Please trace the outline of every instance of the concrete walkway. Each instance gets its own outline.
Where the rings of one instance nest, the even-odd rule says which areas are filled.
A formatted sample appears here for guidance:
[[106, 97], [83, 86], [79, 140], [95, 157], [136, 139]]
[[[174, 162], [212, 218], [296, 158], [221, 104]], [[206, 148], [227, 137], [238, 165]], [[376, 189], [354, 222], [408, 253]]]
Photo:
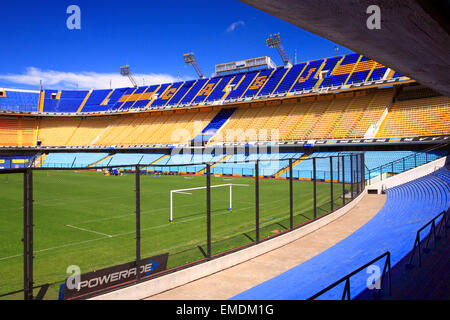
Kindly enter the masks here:
[[[298, 265], [322, 252], [347, 237], [371, 219], [383, 207], [387, 196], [370, 194], [365, 196], [357, 205], [346, 214], [329, 224], [303, 237], [277, 249], [235, 266], [176, 288], [167, 291], [147, 298], [149, 300], [225, 300], [268, 280]], [[337, 279], [329, 279], [331, 283]]]

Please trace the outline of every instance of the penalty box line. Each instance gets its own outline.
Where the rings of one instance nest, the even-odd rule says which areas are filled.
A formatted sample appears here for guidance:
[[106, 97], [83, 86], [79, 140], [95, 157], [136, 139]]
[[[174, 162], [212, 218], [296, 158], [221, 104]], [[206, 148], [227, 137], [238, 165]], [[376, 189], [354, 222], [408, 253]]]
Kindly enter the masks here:
[[[35, 251], [33, 253], [40, 253], [63, 248], [76, 246], [77, 245], [88, 243], [96, 241], [105, 240], [105, 238], [98, 238], [82, 241], [69, 243], [61, 246], [51, 247]], [[146, 231], [152, 230], [160, 228], [168, 227], [172, 224], [162, 224], [164, 225], [159, 225], [145, 228], [141, 228], [141, 232]], [[173, 222], [173, 224], [185, 223], [205, 218], [204, 216], [197, 216], [199, 217], [194, 217], [186, 220], [178, 221]], [[125, 232], [112, 235], [111, 238], [115, 238], [132, 234], [135, 234], [135, 230], [130, 232]], [[0, 261], [8, 260], [13, 258], [22, 257], [23, 254], [14, 255], [5, 257], [0, 257]], [[248, 209], [254, 206], [249, 206], [247, 207], [241, 208], [235, 211], [240, 211]], [[285, 201], [285, 199], [278, 199], [270, 202], [270, 204], [276, 202]], [[218, 213], [216, 214], [211, 214], [213, 216], [223, 215], [227, 213]], [[263, 203], [259, 205], [261, 206], [267, 205]]]
[[[205, 189], [208, 187], [204, 186], [200, 186], [202, 187], [195, 187], [191, 188], [179, 189], [170, 190], [171, 193], [177, 193], [188, 194], [192, 194], [185, 191], [188, 191]], [[235, 186], [243, 186], [247, 187], [250, 185], [248, 184], [238, 184], [228, 183], [230, 184], [225, 184], [211, 185], [210, 188], [220, 187]]]
[[65, 226], [69, 227], [83, 231], [97, 234], [105, 236], [110, 238], [114, 236], [107, 234], [99, 232], [92, 230], [87, 229], [75, 226], [68, 224]]

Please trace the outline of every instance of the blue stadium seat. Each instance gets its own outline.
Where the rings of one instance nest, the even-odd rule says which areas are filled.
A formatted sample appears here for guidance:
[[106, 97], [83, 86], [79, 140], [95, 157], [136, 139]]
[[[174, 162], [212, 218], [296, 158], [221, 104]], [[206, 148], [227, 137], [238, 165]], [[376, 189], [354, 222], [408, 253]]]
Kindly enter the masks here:
[[278, 86], [273, 93], [284, 93], [289, 91], [292, 85], [298, 77], [299, 75], [305, 67], [307, 63], [303, 63], [299, 64], [295, 64], [292, 68], [289, 69], [285, 76], [278, 85]]
[[92, 164], [108, 156], [108, 153], [49, 153], [41, 167], [53, 168], [87, 167]]
[[289, 69], [282, 67], [278, 67], [271, 77], [267, 81], [264, 86], [259, 93], [258, 96], [262, 96], [271, 94], [281, 79], [286, 73]]
[[322, 59], [320, 60], [316, 60], [309, 63], [304, 70], [290, 91], [294, 91], [307, 90], [311, 89], [315, 86], [318, 81], [318, 77], [314, 79], [314, 76], [318, 71], [324, 60]]
[[82, 112], [91, 112], [106, 111], [107, 108], [106, 105], [100, 105], [102, 102], [108, 95], [112, 90], [108, 89], [103, 89], [105, 90], [93, 90], [90, 95], [81, 111]]
[[181, 99], [180, 103], [182, 104], [186, 104], [191, 102], [196, 95], [209, 79], [198, 79], [192, 86], [189, 91], [185, 94], [184, 98]]
[[0, 95], [0, 110], [11, 111], [27, 111], [36, 112], [38, 107], [39, 99], [39, 92], [18, 91], [5, 89], [4, 94], [6, 95]]
[[[417, 230], [442, 211], [448, 209], [450, 205], [450, 170], [444, 167], [434, 173], [399, 186], [387, 190], [387, 200], [382, 209], [368, 222], [349, 236], [335, 245], [301, 264], [261, 284], [234, 296], [231, 300], [279, 300], [296, 300], [307, 299], [346, 275], [373, 259], [387, 251], [391, 252], [391, 265], [394, 266], [411, 251], [415, 238]], [[350, 290], [353, 298], [367, 289], [368, 270], [364, 270], [352, 277], [350, 281]], [[344, 283], [321, 295], [318, 299], [341, 299]], [[383, 270], [384, 261], [379, 261], [373, 264]]]
[[258, 71], [251, 71], [249, 72], [244, 74], [243, 77], [244, 77], [242, 81], [238, 84], [236, 84], [236, 86], [228, 95], [225, 100], [235, 99], [240, 98], [258, 73]]

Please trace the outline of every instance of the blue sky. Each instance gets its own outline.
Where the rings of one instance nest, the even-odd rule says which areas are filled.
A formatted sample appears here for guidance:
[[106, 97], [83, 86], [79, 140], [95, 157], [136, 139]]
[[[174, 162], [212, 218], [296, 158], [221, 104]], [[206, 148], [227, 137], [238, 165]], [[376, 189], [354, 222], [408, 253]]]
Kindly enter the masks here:
[[[175, 81], [178, 76], [182, 79], [190, 79], [198, 77], [192, 67], [184, 64], [182, 53], [194, 52], [201, 68], [208, 77], [213, 73], [215, 64], [266, 55], [270, 56], [279, 66], [282, 62], [276, 50], [265, 47], [265, 38], [270, 34], [279, 32], [285, 48], [293, 61], [297, 49], [297, 62], [336, 55], [335, 44], [236, 0], [148, 1], [129, 0], [125, 1], [89, 0], [23, 0], [2, 2], [2, 17], [0, 21], [0, 87], [31, 89], [39, 89], [39, 79], [44, 79], [44, 88], [107, 88], [112, 81], [112, 87], [129, 86], [127, 79], [120, 77], [118, 70], [120, 65], [129, 64], [139, 83], [147, 84]], [[66, 13], [67, 7], [74, 4], [81, 8], [81, 30], [69, 30], [66, 26], [66, 21], [70, 15]], [[339, 54], [350, 53], [348, 49], [339, 46]]]

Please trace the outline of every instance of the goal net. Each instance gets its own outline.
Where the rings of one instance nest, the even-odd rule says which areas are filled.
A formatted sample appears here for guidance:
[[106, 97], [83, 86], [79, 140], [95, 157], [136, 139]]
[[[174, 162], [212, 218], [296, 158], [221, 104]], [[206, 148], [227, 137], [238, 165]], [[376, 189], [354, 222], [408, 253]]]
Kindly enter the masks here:
[[[205, 185], [201, 187], [188, 188], [182, 189], [170, 190], [170, 214], [169, 221], [173, 223], [174, 215], [174, 204], [173, 206], [174, 199], [174, 195], [178, 194], [191, 195], [192, 195], [192, 191], [204, 189], [208, 188]], [[229, 189], [228, 196], [229, 197], [228, 202], [228, 208], [231, 212], [233, 205], [233, 196], [232, 198], [233, 190], [233, 186], [249, 186], [246, 184], [236, 184], [228, 183], [230, 184], [226, 184], [212, 185], [209, 187], [214, 188], [227, 188]]]

